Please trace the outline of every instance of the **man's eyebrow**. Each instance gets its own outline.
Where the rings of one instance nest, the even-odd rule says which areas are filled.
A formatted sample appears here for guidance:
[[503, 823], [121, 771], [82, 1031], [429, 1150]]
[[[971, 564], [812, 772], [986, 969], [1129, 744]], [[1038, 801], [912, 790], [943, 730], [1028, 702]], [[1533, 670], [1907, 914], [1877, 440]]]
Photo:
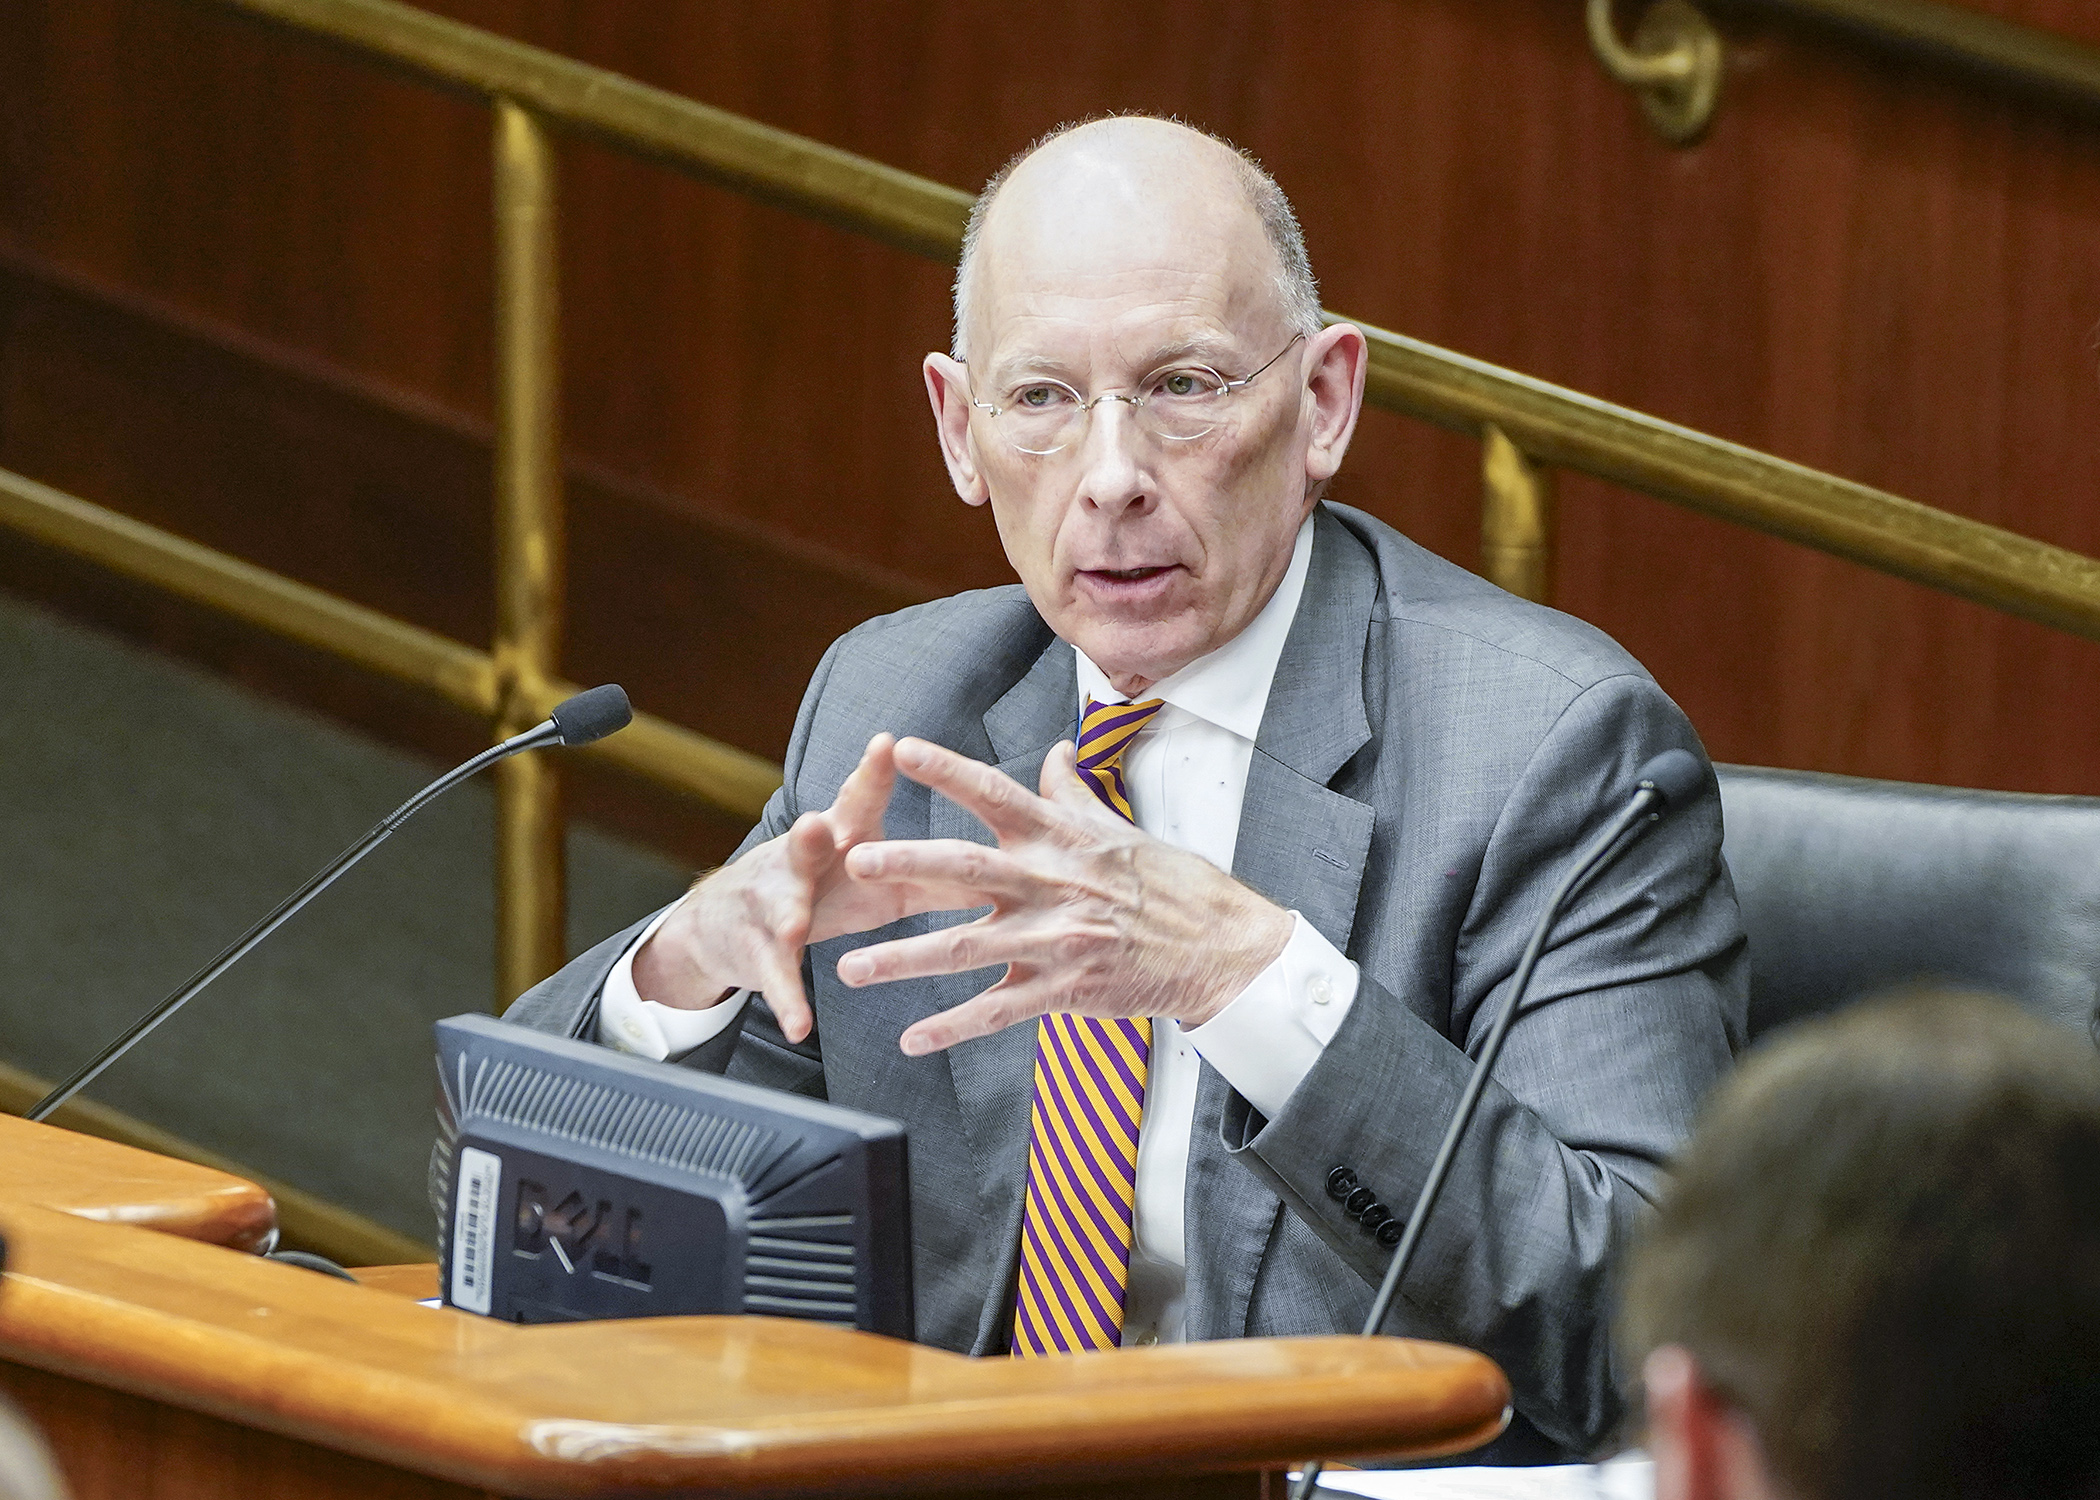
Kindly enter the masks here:
[[[1133, 364], [1134, 373], [1141, 376], [1190, 359], [1209, 364], [1228, 362], [1238, 357], [1238, 352], [1229, 336], [1206, 333], [1196, 333], [1155, 346], [1147, 359]], [[1067, 362], [1045, 354], [1020, 353], [1000, 360], [987, 371], [987, 378], [1003, 385], [1031, 375], [1048, 376], [1070, 382], [1075, 375]]]
[[1206, 333], [1198, 333], [1159, 346], [1145, 363], [1147, 371], [1158, 369], [1165, 365], [1193, 358], [1209, 363], [1232, 359], [1237, 352], [1230, 338]]
[[1034, 354], [1018, 354], [1001, 360], [991, 368], [993, 373], [1005, 379], [1024, 374], [1043, 374], [1065, 376], [1069, 369], [1065, 362], [1048, 355]]

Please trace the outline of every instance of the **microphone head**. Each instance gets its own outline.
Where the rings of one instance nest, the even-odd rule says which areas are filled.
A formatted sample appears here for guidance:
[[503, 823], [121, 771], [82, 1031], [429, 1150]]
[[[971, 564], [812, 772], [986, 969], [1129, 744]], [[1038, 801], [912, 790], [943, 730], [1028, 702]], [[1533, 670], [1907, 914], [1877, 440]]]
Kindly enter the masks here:
[[1706, 778], [1704, 769], [1697, 757], [1680, 747], [1665, 751], [1652, 758], [1639, 769], [1636, 779], [1639, 786], [1651, 788], [1658, 794], [1666, 807], [1678, 805], [1699, 790]]
[[556, 706], [549, 715], [557, 730], [561, 744], [570, 747], [584, 745], [605, 737], [627, 726], [632, 720], [632, 709], [624, 690], [618, 685], [606, 684], [578, 693]]

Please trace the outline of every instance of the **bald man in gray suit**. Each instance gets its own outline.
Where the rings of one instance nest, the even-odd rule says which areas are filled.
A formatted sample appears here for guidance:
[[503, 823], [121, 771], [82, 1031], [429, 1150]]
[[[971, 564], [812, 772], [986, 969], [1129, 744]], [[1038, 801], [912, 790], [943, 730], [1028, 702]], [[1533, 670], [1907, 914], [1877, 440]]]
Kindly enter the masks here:
[[[925, 360], [937, 431], [958, 494], [990, 509], [1021, 582], [871, 620], [831, 648], [803, 700], [779, 791], [736, 858], [677, 903], [589, 952], [513, 1006], [511, 1020], [897, 1117], [909, 1128], [920, 1339], [979, 1354], [1057, 1346], [1356, 1331], [1532, 926], [1575, 849], [1625, 803], [1636, 767], [1668, 747], [1704, 754], [1683, 716], [1628, 655], [1592, 628], [1499, 591], [1361, 513], [1324, 500], [1360, 411], [1367, 345], [1350, 325], [1323, 326], [1297, 226], [1279, 190], [1247, 157], [1178, 124], [1123, 117], [1059, 133], [1017, 160], [980, 199], [958, 276], [955, 350]], [[1743, 948], [1711, 776], [1703, 792], [1580, 895], [1559, 922], [1388, 1328], [1483, 1349], [1511, 1375], [1517, 1415], [1493, 1457], [1536, 1460], [1590, 1449], [1617, 1421], [1606, 1302], [1614, 1260], [1744, 1030]], [[1140, 1026], [1135, 1164], [1121, 1176], [1070, 1161], [1077, 1134], [1056, 1125], [1057, 1035]], [[1081, 763], [1073, 738], [1111, 709], [1143, 724], [1107, 767]], [[1062, 1268], [1089, 1283], [1105, 1341], [1032, 1284]]]

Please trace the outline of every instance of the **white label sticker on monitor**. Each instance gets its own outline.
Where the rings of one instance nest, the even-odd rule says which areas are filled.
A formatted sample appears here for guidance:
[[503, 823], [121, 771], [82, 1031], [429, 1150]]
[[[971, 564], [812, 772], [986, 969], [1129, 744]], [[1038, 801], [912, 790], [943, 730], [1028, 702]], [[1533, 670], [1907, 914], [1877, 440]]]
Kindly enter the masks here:
[[459, 1183], [452, 1237], [452, 1277], [450, 1302], [454, 1307], [484, 1315], [488, 1314], [491, 1306], [492, 1254], [501, 1175], [501, 1159], [493, 1153], [467, 1146], [461, 1150], [456, 1167]]

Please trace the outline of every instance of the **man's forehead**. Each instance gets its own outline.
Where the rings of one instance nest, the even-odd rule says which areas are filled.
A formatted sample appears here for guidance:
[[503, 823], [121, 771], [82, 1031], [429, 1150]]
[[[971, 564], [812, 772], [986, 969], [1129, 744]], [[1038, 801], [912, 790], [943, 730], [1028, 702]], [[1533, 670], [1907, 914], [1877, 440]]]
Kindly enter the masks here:
[[[1003, 186], [985, 218], [975, 269], [975, 305], [989, 346], [1008, 346], [1014, 320], [1033, 318], [1143, 323], [1147, 306], [1176, 324], [1208, 321], [1214, 333], [1231, 329], [1275, 300], [1279, 263], [1247, 191], [1236, 155], [1215, 141], [1164, 121], [1105, 121], [1061, 137], [1019, 165]], [[1154, 337], [1190, 336], [1178, 329]]]
[[[983, 353], [971, 362], [988, 375], [1030, 374], [1083, 375], [1113, 370], [1129, 376], [1180, 360], [1223, 366], [1242, 356], [1259, 314], [1219, 295], [1145, 298], [1018, 297], [994, 298], [985, 311]], [[1214, 280], [1203, 290], [1217, 290]]]

